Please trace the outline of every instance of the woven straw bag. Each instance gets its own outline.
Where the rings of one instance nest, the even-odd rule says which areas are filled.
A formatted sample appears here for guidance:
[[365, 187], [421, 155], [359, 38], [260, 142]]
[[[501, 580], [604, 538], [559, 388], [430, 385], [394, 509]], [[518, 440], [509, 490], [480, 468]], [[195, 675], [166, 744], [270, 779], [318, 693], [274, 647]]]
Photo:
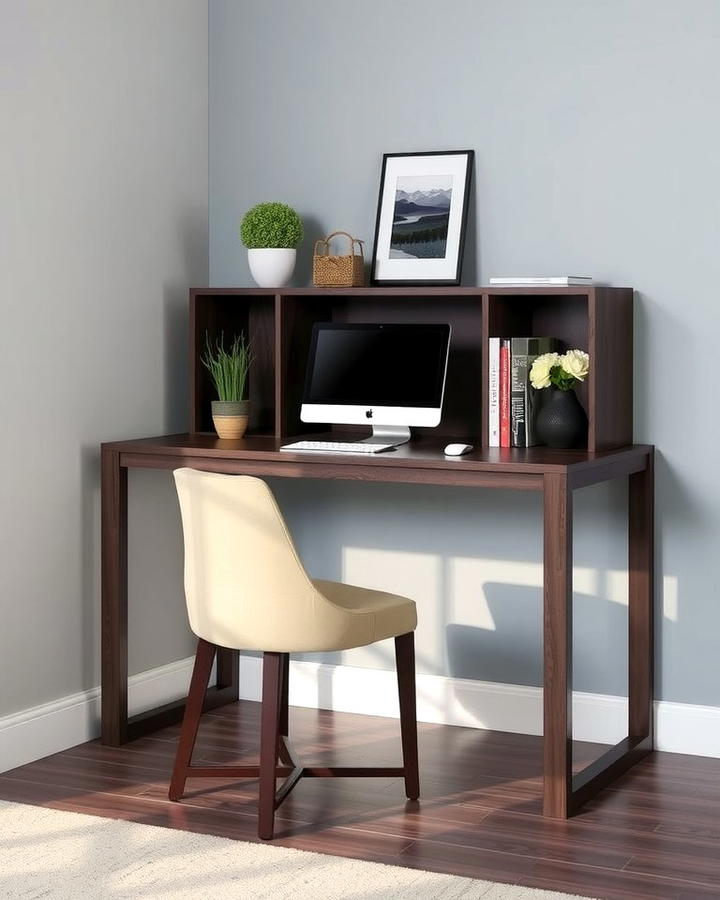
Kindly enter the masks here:
[[[336, 287], [358, 287], [364, 285], [364, 261], [362, 241], [343, 231], [336, 231], [324, 239], [318, 240], [315, 245], [313, 260], [313, 282], [315, 286]], [[347, 237], [350, 242], [350, 255], [331, 255], [329, 246], [331, 239], [340, 235]], [[359, 253], [354, 252], [357, 243]]]

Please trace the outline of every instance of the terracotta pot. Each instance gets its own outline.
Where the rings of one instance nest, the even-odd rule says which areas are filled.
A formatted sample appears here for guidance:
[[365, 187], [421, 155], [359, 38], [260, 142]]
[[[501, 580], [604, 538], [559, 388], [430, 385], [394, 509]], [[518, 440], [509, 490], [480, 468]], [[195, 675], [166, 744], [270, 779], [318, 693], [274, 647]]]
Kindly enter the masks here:
[[249, 401], [226, 401], [214, 400], [212, 404], [212, 416], [214, 425], [219, 438], [223, 439], [240, 440], [244, 435], [248, 426], [249, 410]]

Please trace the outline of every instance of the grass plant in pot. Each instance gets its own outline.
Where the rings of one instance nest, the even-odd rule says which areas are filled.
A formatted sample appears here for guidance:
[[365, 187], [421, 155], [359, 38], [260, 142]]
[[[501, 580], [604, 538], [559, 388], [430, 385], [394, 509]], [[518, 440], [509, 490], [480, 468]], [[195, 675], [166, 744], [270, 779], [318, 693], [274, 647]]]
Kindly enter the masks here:
[[228, 350], [224, 347], [224, 334], [212, 345], [206, 332], [206, 350], [202, 360], [210, 374], [219, 399], [212, 401], [212, 418], [218, 437], [222, 439], [241, 439], [246, 432], [249, 416], [249, 401], [246, 397], [249, 370], [253, 357], [251, 347], [242, 333], [233, 339]]
[[296, 211], [286, 204], [274, 202], [260, 203], [248, 211], [242, 221], [240, 231], [241, 240], [248, 249], [248, 262], [253, 278], [259, 287], [278, 288], [287, 285], [293, 274], [296, 261], [296, 248], [303, 238], [302, 223]]

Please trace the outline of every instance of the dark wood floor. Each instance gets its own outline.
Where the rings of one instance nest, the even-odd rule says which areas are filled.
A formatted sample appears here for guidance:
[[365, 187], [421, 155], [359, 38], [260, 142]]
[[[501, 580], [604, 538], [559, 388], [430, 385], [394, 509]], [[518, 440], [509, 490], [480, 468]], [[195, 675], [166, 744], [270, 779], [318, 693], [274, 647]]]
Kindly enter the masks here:
[[[541, 818], [541, 738], [424, 724], [420, 726], [421, 801], [406, 802], [399, 779], [306, 779], [278, 811], [275, 844], [604, 898], [679, 898], [720, 897], [720, 760], [658, 753], [645, 760], [569, 822]], [[10, 800], [255, 842], [257, 782], [189, 781], [186, 799], [178, 805], [167, 801], [167, 786], [178, 733], [174, 726], [118, 749], [105, 748], [95, 741], [0, 775], [0, 798]], [[304, 761], [328, 764], [399, 765], [400, 741], [395, 720], [291, 708], [291, 738]], [[259, 705], [242, 701], [219, 709], [203, 718], [194, 761], [237, 763], [254, 759], [259, 741]], [[594, 756], [598, 749], [581, 745], [578, 758]]]

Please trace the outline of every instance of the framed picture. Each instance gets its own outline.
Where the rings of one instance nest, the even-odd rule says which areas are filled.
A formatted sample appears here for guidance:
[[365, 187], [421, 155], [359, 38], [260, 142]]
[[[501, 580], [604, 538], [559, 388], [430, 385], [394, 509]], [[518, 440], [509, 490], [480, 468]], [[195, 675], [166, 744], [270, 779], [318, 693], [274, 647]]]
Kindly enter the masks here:
[[372, 283], [376, 285], [458, 285], [460, 281], [474, 150], [384, 154], [383, 160], [372, 262]]

